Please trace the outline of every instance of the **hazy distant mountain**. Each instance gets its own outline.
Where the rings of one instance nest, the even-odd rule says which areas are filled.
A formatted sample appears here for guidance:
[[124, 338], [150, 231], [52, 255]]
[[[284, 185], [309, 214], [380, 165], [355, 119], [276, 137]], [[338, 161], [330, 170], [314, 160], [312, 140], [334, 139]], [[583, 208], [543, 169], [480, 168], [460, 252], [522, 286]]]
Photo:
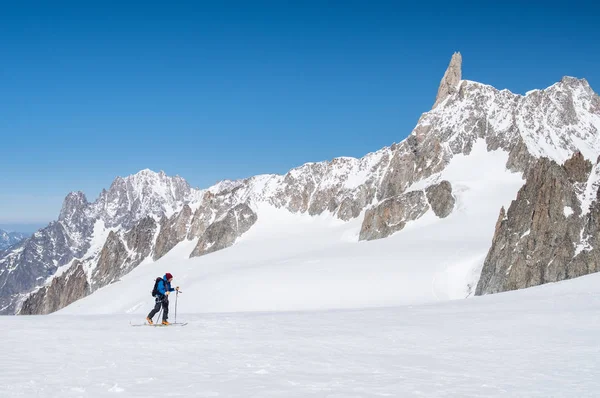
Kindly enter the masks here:
[[18, 243], [22, 240], [31, 234], [16, 232], [8, 232], [4, 230], [0, 229], [0, 250], [3, 250]]
[[0, 225], [0, 229], [2, 230], [14, 232], [19, 232], [28, 235], [30, 235], [47, 225], [49, 223], [4, 223]]

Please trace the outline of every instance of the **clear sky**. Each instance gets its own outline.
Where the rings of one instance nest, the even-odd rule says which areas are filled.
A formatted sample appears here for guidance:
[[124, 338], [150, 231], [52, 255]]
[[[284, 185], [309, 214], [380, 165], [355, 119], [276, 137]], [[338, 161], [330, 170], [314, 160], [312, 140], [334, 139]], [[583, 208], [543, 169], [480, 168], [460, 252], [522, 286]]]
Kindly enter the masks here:
[[73, 190], [83, 190], [91, 201], [118, 176], [125, 176], [146, 168], [184, 177], [194, 186], [207, 187], [222, 179], [236, 179], [263, 173], [282, 173], [305, 162], [331, 159], [338, 156], [360, 156], [406, 138], [422, 112], [431, 109], [440, 80], [454, 50], [463, 54], [463, 77], [520, 93], [551, 85], [565, 75], [587, 78], [594, 89], [600, 91], [600, 7], [591, 2], [485, 1], [461, 2], [382, 2], [370, 1], [260, 2], [250, 1], [130, 2], [124, 1], [30, 2], [2, 2], [0, 16], [0, 223], [46, 222], [57, 218], [64, 195]]

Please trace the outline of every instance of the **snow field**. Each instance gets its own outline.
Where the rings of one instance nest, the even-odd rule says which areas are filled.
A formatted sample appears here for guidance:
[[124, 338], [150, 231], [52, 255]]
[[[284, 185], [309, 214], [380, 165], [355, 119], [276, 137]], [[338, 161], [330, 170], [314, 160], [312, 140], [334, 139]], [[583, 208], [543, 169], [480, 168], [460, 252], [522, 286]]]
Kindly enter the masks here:
[[72, 397], [157, 396], [190, 397], [339, 397], [458, 396], [465, 397], [524, 396], [531, 397], [596, 396], [600, 387], [598, 334], [600, 330], [600, 274], [516, 292], [441, 303], [387, 308], [303, 312], [178, 314], [178, 319], [191, 322], [186, 326], [161, 328], [130, 327], [127, 322], [140, 320], [130, 315], [69, 316], [65, 315], [6, 317], [0, 319], [2, 363], [0, 378], [0, 396]]

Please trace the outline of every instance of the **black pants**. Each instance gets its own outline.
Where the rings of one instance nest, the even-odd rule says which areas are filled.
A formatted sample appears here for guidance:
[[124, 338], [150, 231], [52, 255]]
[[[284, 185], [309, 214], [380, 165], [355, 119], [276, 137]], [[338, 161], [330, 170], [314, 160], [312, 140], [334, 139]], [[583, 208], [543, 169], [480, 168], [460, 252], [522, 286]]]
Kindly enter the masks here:
[[161, 297], [156, 297], [156, 303], [154, 308], [148, 315], [149, 318], [153, 319], [153, 318], [160, 310], [162, 304], [163, 312], [163, 321], [166, 321], [168, 318], [168, 311], [169, 303], [168, 298], [167, 296], [163, 296]]

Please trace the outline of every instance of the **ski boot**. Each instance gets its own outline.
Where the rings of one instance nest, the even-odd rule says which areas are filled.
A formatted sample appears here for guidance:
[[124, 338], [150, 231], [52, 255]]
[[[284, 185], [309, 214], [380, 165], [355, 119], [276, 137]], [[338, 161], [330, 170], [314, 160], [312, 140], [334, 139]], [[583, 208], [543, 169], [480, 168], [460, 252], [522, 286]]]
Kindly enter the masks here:
[[171, 324], [167, 321], [165, 320], [164, 320], [162, 321], [162, 325], [167, 326]]
[[149, 325], [153, 325], [153, 321], [150, 317], [146, 317], [146, 321], [147, 321]]

